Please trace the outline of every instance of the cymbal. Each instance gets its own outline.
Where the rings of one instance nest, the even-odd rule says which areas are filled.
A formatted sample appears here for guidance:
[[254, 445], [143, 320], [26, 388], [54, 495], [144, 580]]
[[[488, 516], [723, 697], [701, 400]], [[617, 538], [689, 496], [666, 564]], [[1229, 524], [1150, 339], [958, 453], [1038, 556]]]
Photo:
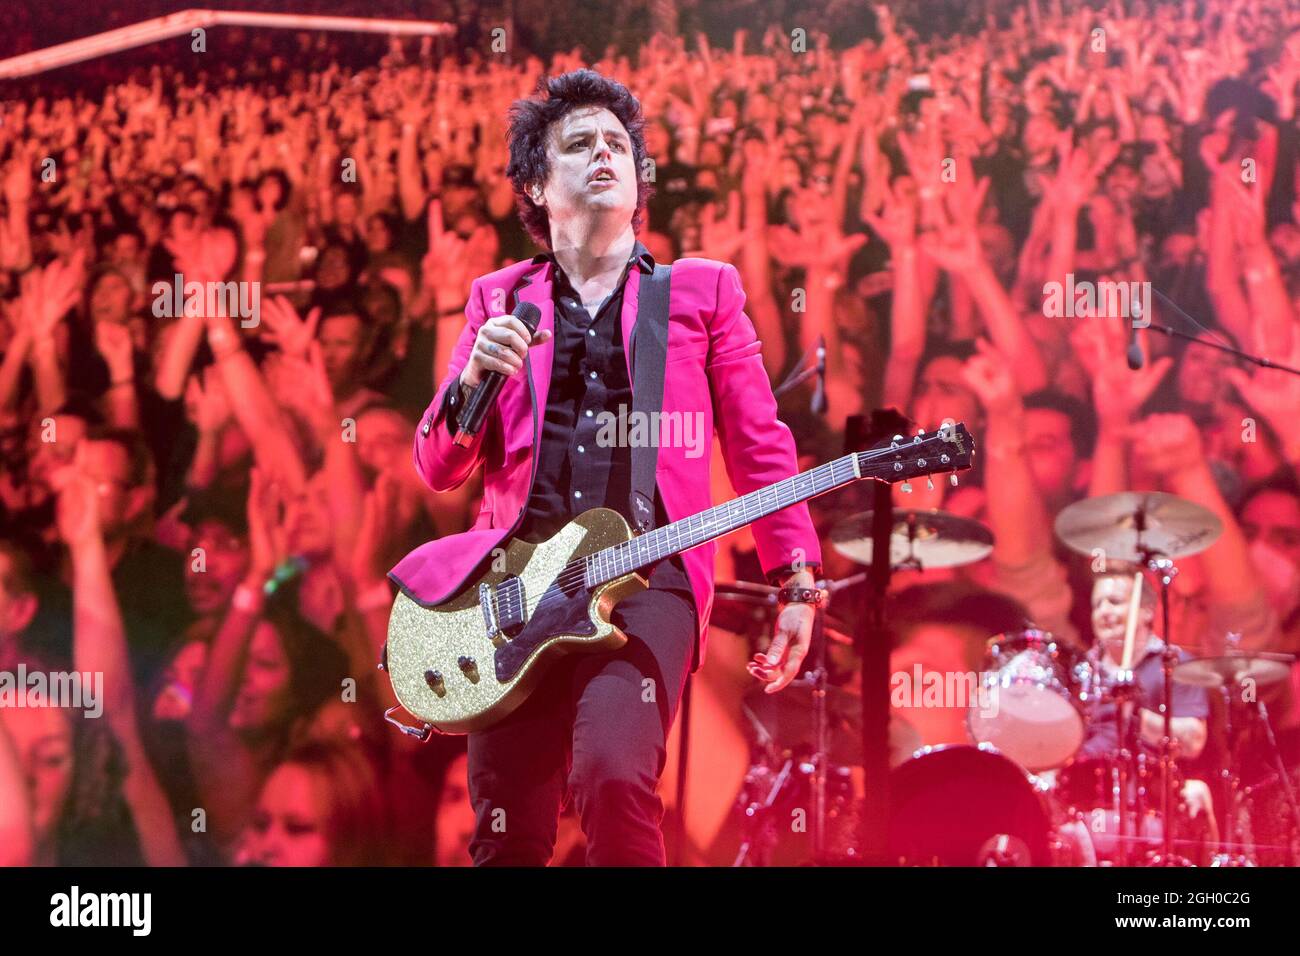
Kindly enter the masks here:
[[[961, 566], [981, 560], [992, 551], [993, 535], [989, 529], [976, 520], [937, 510], [895, 510], [891, 536], [890, 553], [891, 566], [897, 569], [923, 569]], [[863, 564], [872, 564], [872, 510], [841, 519], [831, 530], [832, 546], [842, 555]]]
[[1179, 664], [1174, 668], [1173, 677], [1176, 682], [1193, 686], [1215, 689], [1225, 686], [1237, 686], [1247, 679], [1253, 680], [1257, 686], [1266, 686], [1286, 680], [1295, 657], [1289, 654], [1261, 652], [1233, 654], [1215, 657], [1194, 658]]
[[[716, 584], [710, 625], [741, 635], [770, 628], [776, 616], [778, 587], [753, 582], [738, 581]], [[847, 624], [827, 613], [823, 620], [823, 632], [831, 643], [852, 645]]]
[[1055, 532], [1066, 546], [1081, 554], [1092, 555], [1100, 551], [1108, 561], [1143, 562], [1151, 553], [1170, 558], [1184, 557], [1196, 554], [1210, 547], [1222, 533], [1222, 524], [1216, 515], [1204, 506], [1167, 493], [1150, 492], [1123, 492], [1082, 500], [1062, 509], [1055, 522]]

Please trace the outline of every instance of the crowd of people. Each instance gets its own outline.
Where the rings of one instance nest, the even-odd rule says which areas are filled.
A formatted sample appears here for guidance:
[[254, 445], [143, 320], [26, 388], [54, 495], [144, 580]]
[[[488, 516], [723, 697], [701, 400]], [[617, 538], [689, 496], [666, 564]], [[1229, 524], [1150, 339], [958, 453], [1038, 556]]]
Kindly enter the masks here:
[[[463, 742], [442, 737], [423, 747], [384, 724], [392, 696], [378, 667], [393, 593], [385, 572], [422, 541], [467, 528], [478, 509], [475, 484], [434, 495], [411, 467], [414, 431], [447, 367], [473, 277], [538, 253], [518, 219], [519, 192], [505, 174], [507, 109], [543, 76], [587, 65], [622, 81], [640, 98], [647, 123], [643, 172], [655, 188], [639, 236], [658, 261], [698, 255], [736, 264], [774, 382], [826, 342], [828, 416], [808, 413], [809, 385], [781, 402], [807, 464], [841, 454], [845, 417], [890, 405], [927, 430], [947, 419], [965, 422], [981, 443], [977, 471], [959, 487], [918, 488], [898, 503], [980, 519], [995, 534], [993, 555], [966, 570], [898, 575], [914, 627], [930, 606], [968, 664], [992, 629], [954, 620], [992, 593], [1010, 599], [1023, 617], [1081, 647], [1090, 641], [1085, 559], [1070, 558], [1051, 533], [1054, 515], [1078, 499], [1132, 489], [1166, 490], [1212, 510], [1225, 529], [1211, 549], [1179, 564], [1172, 631], [1186, 647], [1300, 651], [1300, 431], [1300, 377], [1243, 364], [1210, 342], [1300, 367], [1300, 216], [1295, 98], [1300, 72], [1300, 4], [1283, 0], [1141, 3], [1011, 5], [964, 32], [923, 37], [879, 6], [874, 36], [847, 47], [791, 21], [719, 46], [657, 34], [629, 54], [492, 52], [490, 43], [452, 53], [421, 39], [391, 40], [367, 64], [340, 66], [348, 37], [248, 32], [247, 59], [214, 67], [146, 48], [102, 62], [87, 89], [0, 102], [0, 668], [103, 673], [104, 718], [51, 708], [0, 708], [0, 863], [465, 864]], [[738, 708], [748, 651], [716, 641], [696, 678], [720, 732], [697, 735], [710, 766], [695, 789], [703, 822], [686, 827], [700, 862], [717, 846], [747, 753]], [[1049, 285], [1150, 281], [1154, 321], [1192, 333], [1195, 343], [1139, 332], [1142, 368], [1127, 363], [1130, 316], [1060, 317], [1044, 306]], [[177, 292], [178, 280], [258, 292], [223, 304]], [[746, 575], [745, 535], [722, 549], [719, 580]], [[846, 504], [825, 497], [813, 512], [824, 538]], [[898, 660], [944, 655], [902, 637]], [[1289, 689], [1276, 710], [1284, 729], [1300, 725]], [[827, 577], [853, 570], [827, 547]]]

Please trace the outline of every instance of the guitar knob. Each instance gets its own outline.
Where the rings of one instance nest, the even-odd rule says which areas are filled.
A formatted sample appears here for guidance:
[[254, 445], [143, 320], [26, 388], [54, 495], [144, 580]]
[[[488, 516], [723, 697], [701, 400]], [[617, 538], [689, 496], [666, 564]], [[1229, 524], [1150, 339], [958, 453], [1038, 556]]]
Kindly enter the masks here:
[[958, 477], [955, 472], [951, 473], [949, 477], [951, 486], [955, 487], [958, 486]]
[[910, 482], [903, 482], [901, 486], [901, 491], [906, 494], [912, 493], [912, 487]]

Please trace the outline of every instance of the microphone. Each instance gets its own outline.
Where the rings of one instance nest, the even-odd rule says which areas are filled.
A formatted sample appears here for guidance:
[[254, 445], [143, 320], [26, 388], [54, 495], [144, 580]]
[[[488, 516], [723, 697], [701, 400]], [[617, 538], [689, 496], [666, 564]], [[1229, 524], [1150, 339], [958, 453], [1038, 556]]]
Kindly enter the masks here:
[[[477, 435], [506, 378], [501, 372], [489, 371], [484, 374], [480, 382], [471, 393], [458, 418], [458, 431], [453, 442], [458, 446], [464, 447], [471, 443]], [[535, 334], [540, 320], [540, 309], [530, 302], [517, 302], [512, 315], [526, 326], [530, 334]]]
[[826, 367], [825, 358], [826, 353], [824, 336], [820, 336], [816, 348], [816, 383], [814, 393], [811, 402], [811, 411], [815, 414], [823, 415], [827, 413], [828, 405], [825, 389], [825, 371]]
[[1141, 348], [1137, 341], [1136, 330], [1131, 320], [1128, 324], [1129, 328], [1129, 342], [1126, 353], [1127, 362], [1129, 369], [1135, 371], [1140, 370], [1143, 366], [1144, 360], [1144, 356]]

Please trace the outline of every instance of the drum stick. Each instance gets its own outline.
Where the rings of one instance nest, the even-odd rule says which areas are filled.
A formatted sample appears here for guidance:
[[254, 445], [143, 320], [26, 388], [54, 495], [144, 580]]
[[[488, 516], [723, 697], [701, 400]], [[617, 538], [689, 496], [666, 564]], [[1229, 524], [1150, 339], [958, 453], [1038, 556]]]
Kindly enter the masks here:
[[1132, 667], [1135, 637], [1142, 593], [1143, 580], [1142, 571], [1134, 573], [1133, 588], [1126, 623], [1125, 640], [1121, 665], [1124, 671], [1128, 671]]

